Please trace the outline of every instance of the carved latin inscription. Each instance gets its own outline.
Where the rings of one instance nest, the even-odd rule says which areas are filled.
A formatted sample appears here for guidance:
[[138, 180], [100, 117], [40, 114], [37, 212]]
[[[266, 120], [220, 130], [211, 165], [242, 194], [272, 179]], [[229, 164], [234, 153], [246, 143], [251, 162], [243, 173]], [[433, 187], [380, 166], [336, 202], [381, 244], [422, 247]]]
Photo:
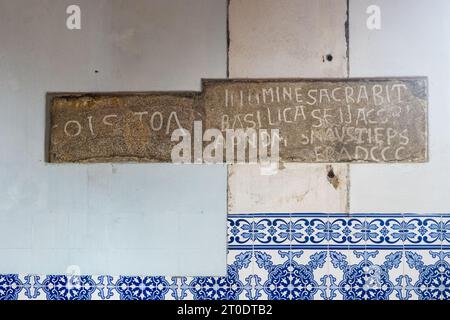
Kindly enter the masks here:
[[[183, 129], [197, 140], [205, 141], [202, 136], [207, 129], [218, 129], [225, 137], [228, 130], [279, 130], [281, 160], [295, 162], [427, 162], [427, 78], [394, 78], [389, 79], [303, 80], [204, 80], [202, 93], [163, 93], [88, 95], [53, 95], [50, 108], [49, 162], [109, 162], [122, 161], [171, 162], [171, 151], [178, 143], [172, 139], [172, 133], [177, 129]], [[193, 130], [195, 121], [202, 122], [200, 136]]]

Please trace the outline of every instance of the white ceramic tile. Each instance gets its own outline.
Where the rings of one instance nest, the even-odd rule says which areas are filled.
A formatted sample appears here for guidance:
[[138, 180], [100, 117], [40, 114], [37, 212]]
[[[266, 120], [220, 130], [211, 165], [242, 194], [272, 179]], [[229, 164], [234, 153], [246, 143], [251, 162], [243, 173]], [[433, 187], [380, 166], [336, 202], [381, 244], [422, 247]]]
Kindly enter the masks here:
[[[78, 253], [70, 263], [79, 264], [88, 274], [124, 274], [136, 272], [150, 274], [184, 272], [181, 267], [173, 271], [172, 255], [183, 254], [183, 246], [221, 253], [224, 259], [188, 259], [189, 273], [221, 273], [226, 256], [226, 240], [198, 241], [196, 225], [209, 221], [205, 236], [224, 234], [226, 207], [226, 166], [181, 166], [150, 164], [71, 164], [57, 165], [45, 163], [45, 97], [47, 92], [85, 92], [179, 90], [200, 90], [201, 77], [224, 78], [227, 70], [226, 1], [180, 1], [176, 2], [135, 0], [132, 7], [122, 0], [102, 1], [78, 0], [82, 13], [82, 29], [71, 32], [65, 26], [66, 3], [42, 0], [33, 2], [0, 0], [0, 36], [3, 48], [0, 60], [0, 93], [2, 97], [0, 127], [0, 226], [4, 231], [0, 233], [0, 273], [63, 274], [68, 265], [69, 250], [77, 249]], [[171, 247], [169, 254], [142, 255], [158, 249], [160, 243]], [[108, 256], [108, 264], [103, 263], [104, 257], [96, 258], [99, 249], [103, 249]], [[158, 223], [158, 217], [163, 221], [167, 215], [174, 220], [172, 224]], [[191, 220], [180, 221], [173, 216], [191, 216]], [[29, 16], [42, 16], [46, 19], [28, 19]], [[155, 218], [151, 224], [146, 223], [150, 216]], [[135, 266], [124, 259], [136, 260]], [[163, 15], [171, 17], [169, 25]]]
[[243, 164], [229, 166], [228, 187], [228, 212], [233, 213], [248, 213], [293, 212], [346, 212], [347, 202], [347, 172], [344, 165], [335, 166], [334, 171], [341, 181], [339, 186], [336, 190], [329, 182], [327, 176], [328, 172], [324, 165], [308, 164], [284, 164], [284, 168], [273, 175], [261, 175], [261, 167], [257, 165]]

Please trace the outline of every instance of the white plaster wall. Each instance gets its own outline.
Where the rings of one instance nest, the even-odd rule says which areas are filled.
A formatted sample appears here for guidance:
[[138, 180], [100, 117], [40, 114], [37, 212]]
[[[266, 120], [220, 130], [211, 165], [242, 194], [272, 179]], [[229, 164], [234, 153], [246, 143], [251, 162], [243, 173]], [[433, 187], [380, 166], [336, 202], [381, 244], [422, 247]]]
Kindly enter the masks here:
[[[52, 165], [44, 163], [45, 95], [47, 91], [74, 91], [199, 90], [201, 77], [226, 78], [226, 0], [95, 0], [52, 0], [0, 0], [0, 266], [0, 273], [64, 274], [68, 265], [79, 265], [83, 274], [208, 275], [225, 275], [226, 268], [226, 166], [182, 166], [149, 164], [85, 165]], [[81, 6], [82, 30], [69, 32], [65, 26], [67, 5], [76, 3]]]
[[[436, 213], [449, 212], [450, 208], [450, 104], [450, 40], [450, 1], [446, 0], [357, 0], [350, 0], [350, 75], [354, 77], [377, 76], [413, 76], [420, 75], [429, 76], [429, 164], [397, 164], [352, 165], [351, 185], [351, 212], [403, 212]], [[367, 30], [366, 25], [366, 10], [369, 5], [378, 5], [381, 10], [381, 30]]]
[[[302, 0], [231, 0], [229, 8], [230, 43], [229, 56], [229, 65], [230, 77], [244, 78], [251, 77], [257, 78], [272, 77], [346, 77], [347, 66], [345, 28], [347, 7], [346, 0], [320, 0], [316, 1]], [[288, 164], [275, 175], [262, 175], [259, 166], [241, 165], [231, 165], [229, 169], [228, 210], [232, 213], [276, 212], [348, 212], [348, 184], [347, 180], [348, 170], [347, 165], [333, 165], [334, 172], [341, 182], [336, 190], [328, 181], [326, 165], [320, 164]], [[330, 62], [323, 58], [331, 53], [334, 59]]]

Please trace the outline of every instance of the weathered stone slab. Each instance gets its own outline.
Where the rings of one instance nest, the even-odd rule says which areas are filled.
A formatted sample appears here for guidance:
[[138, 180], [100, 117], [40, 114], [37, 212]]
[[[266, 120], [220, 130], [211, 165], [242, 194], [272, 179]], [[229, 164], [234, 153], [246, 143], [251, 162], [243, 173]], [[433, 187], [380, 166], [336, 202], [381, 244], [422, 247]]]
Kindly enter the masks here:
[[172, 131], [180, 127], [190, 130], [195, 118], [194, 107], [195, 93], [160, 93], [142, 94], [135, 93], [131, 94], [93, 95], [66, 95], [60, 96], [56, 95], [50, 99], [50, 123], [49, 162], [113, 162], [126, 161], [149, 162], [171, 162], [171, 149], [177, 143], [170, 140]]
[[229, 129], [279, 129], [281, 160], [288, 162], [427, 162], [427, 78], [391, 78], [391, 79], [275, 80], [203, 80], [203, 93], [153, 93], [149, 94], [58, 96], [51, 98], [49, 158], [50, 162], [107, 162], [122, 161], [171, 162], [171, 149], [179, 142], [171, 142], [171, 133], [178, 128], [184, 128], [193, 136], [194, 121], [202, 121], [202, 130], [214, 128], [224, 132]]

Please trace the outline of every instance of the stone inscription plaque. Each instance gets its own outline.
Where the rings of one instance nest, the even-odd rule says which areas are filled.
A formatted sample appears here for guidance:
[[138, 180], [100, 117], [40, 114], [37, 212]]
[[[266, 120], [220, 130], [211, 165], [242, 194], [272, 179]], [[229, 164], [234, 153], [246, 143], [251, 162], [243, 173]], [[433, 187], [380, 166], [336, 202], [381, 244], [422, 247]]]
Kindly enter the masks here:
[[170, 140], [173, 131], [182, 127], [194, 137], [194, 122], [201, 122], [201, 134], [207, 129], [218, 129], [226, 136], [225, 131], [232, 129], [279, 130], [279, 153], [282, 161], [311, 163], [330, 162], [424, 162], [428, 160], [427, 143], [427, 79], [423, 77], [411, 78], [359, 79], [320, 79], [204, 80], [202, 92], [173, 93], [168, 92], [158, 93], [51, 95], [49, 110], [49, 162], [115, 162], [120, 161], [171, 162], [171, 149], [180, 142]]

